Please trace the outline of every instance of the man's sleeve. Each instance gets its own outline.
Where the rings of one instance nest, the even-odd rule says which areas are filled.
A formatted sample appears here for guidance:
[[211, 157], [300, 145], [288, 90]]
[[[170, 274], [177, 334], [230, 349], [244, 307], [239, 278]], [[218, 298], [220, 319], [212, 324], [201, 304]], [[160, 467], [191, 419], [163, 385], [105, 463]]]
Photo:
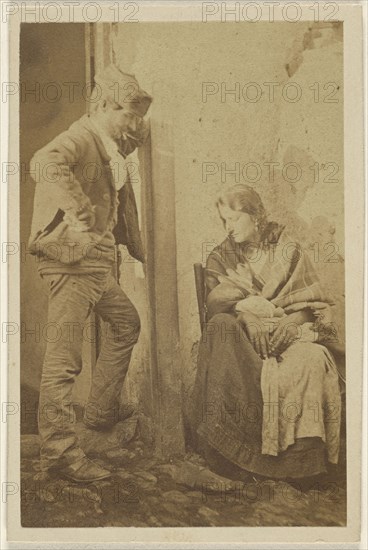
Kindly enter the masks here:
[[71, 210], [75, 212], [92, 209], [92, 205], [88, 196], [84, 193], [81, 185], [74, 174], [74, 168], [81, 160], [81, 154], [82, 144], [70, 136], [69, 132], [63, 132], [47, 145], [35, 153], [30, 162], [31, 173], [34, 174], [33, 178], [37, 185], [41, 184], [45, 187], [42, 189], [46, 194], [50, 193], [52, 197], [52, 202], [65, 212]]

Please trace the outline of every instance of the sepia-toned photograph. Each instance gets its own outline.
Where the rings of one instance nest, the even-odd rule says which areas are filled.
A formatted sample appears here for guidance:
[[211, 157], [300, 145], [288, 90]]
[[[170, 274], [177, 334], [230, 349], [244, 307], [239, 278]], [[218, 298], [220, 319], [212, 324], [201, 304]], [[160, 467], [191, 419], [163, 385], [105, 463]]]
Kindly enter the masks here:
[[19, 38], [19, 84], [4, 88], [8, 96], [17, 94], [19, 105], [19, 179], [20, 381], [19, 433], [20, 445], [20, 523], [22, 528], [213, 527], [346, 527], [348, 523], [347, 443], [350, 439], [347, 421], [349, 374], [346, 364], [346, 268], [345, 195], [347, 191], [344, 168], [344, 22], [333, 14], [296, 20], [291, 7], [282, 21], [251, 20], [251, 5], [240, 21], [214, 18], [216, 2], [203, 3], [202, 21], [140, 21], [138, 4], [127, 3], [119, 21], [21, 22]]

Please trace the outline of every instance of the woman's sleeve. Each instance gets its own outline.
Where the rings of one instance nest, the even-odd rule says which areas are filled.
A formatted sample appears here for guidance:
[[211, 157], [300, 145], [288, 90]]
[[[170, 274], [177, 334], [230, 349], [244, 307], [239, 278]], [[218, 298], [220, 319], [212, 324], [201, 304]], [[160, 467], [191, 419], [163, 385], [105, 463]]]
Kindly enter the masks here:
[[226, 271], [220, 260], [218, 252], [212, 251], [208, 257], [205, 270], [205, 277], [206, 295], [214, 288], [219, 284], [218, 275], [226, 275]]
[[230, 313], [234, 314], [234, 307], [238, 301], [244, 298], [244, 295], [241, 290], [231, 283], [221, 282], [217, 279], [222, 275], [227, 276], [226, 267], [221, 259], [220, 253], [215, 250], [209, 255], [207, 262], [205, 279], [206, 285], [206, 302], [209, 319], [210, 318], [217, 313]]

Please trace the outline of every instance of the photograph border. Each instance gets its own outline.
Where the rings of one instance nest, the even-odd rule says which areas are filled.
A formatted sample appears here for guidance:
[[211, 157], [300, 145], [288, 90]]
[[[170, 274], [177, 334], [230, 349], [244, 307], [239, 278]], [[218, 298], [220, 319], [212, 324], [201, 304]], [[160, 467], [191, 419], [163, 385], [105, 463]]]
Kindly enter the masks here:
[[[364, 308], [363, 278], [364, 272], [364, 222], [365, 210], [364, 180], [363, 75], [363, 8], [360, 3], [350, 4], [336, 2], [339, 6], [339, 20], [344, 20], [344, 172], [345, 234], [346, 336], [347, 388], [346, 392], [347, 410], [347, 492], [348, 510], [346, 527], [271, 527], [121, 528], [22, 528], [20, 522], [20, 493], [9, 496], [7, 506], [8, 541], [17, 542], [43, 542], [74, 543], [118, 543], [126, 547], [143, 543], [147, 548], [154, 545], [193, 544], [211, 547], [252, 544], [253, 549], [257, 543], [300, 543], [329, 543], [358, 542], [360, 538], [361, 496], [361, 460], [362, 424]], [[136, 2], [140, 7], [140, 21], [191, 21], [202, 20], [201, 3], [178, 2], [170, 3], [153, 2]], [[7, 481], [12, 481], [20, 486], [20, 438], [13, 435], [20, 434], [20, 415], [7, 417], [8, 448]], [[18, 334], [8, 339], [8, 402], [20, 404], [20, 339]], [[8, 258], [8, 306], [8, 321], [20, 324], [19, 271], [20, 267], [19, 254]], [[19, 242], [19, 175], [9, 176], [8, 191], [8, 242]], [[20, 9], [9, 18], [9, 51], [10, 67], [9, 78], [11, 82], [19, 82], [19, 43], [20, 25], [23, 15]], [[9, 161], [19, 159], [19, 97], [15, 95], [10, 97], [9, 108]], [[108, 8], [114, 2], [101, 4], [104, 19], [98, 22], [112, 22], [112, 10]], [[78, 18], [79, 9], [75, 8], [75, 22], [84, 22]], [[307, 15], [303, 8], [303, 20], [308, 20]], [[67, 16], [64, 2], [63, 9], [63, 14]]]

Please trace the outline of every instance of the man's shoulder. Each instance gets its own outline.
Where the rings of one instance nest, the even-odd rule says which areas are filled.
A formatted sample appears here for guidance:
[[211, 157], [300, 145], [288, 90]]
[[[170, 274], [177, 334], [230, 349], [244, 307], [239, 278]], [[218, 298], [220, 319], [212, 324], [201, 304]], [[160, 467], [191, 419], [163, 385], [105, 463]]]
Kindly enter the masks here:
[[55, 146], [57, 150], [60, 146], [64, 148], [68, 151], [74, 151], [79, 156], [84, 156], [84, 154], [94, 152], [97, 147], [91, 125], [89, 123], [89, 119], [88, 115], [83, 115], [69, 126], [69, 128], [59, 134], [41, 150], [47, 152]]
[[[99, 148], [94, 137], [93, 131], [88, 123], [88, 115], [83, 115], [69, 126], [69, 128], [60, 133], [42, 147], [35, 152], [31, 160], [31, 164], [36, 163], [46, 163], [50, 161], [50, 155], [52, 155], [53, 161], [58, 162], [58, 153], [64, 158], [82, 158], [87, 155], [97, 157]], [[101, 153], [99, 156], [103, 156]]]
[[94, 133], [93, 128], [88, 115], [84, 115], [71, 124], [69, 128], [64, 133], [75, 139], [80, 139], [86, 141], [94, 141]]

